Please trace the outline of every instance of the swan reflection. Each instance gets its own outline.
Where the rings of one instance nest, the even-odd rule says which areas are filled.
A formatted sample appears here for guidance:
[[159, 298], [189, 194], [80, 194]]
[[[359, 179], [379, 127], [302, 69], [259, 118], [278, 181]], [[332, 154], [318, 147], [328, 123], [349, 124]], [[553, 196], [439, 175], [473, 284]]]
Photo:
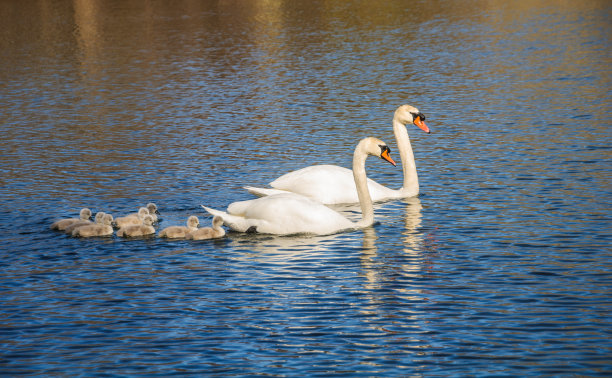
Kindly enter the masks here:
[[418, 230], [421, 225], [422, 213], [422, 205], [420, 199], [416, 197], [404, 199], [405, 206], [404, 219], [404, 229], [402, 233], [404, 245], [404, 252], [408, 254], [414, 254], [419, 253], [423, 238], [422, 233], [418, 231]]
[[323, 236], [307, 235], [280, 236], [265, 234], [248, 234], [232, 232], [228, 234], [231, 238], [229, 245], [238, 251], [242, 251], [242, 254], [237, 255], [238, 259], [245, 258], [253, 259], [257, 261], [282, 265], [291, 265], [293, 260], [310, 259], [314, 261], [332, 252], [335, 253], [342, 250], [342, 246], [350, 247], [350, 245], [354, 239], [354, 233], [341, 233]]
[[[421, 274], [422, 270], [422, 255], [423, 235], [419, 230], [422, 220], [422, 205], [419, 198], [414, 197], [402, 200], [404, 207], [402, 234], [402, 249], [403, 255], [398, 259], [403, 262], [400, 266], [400, 272], [406, 277], [413, 277]], [[363, 237], [362, 252], [360, 256], [362, 273], [366, 280], [364, 287], [368, 291], [373, 291], [380, 288], [382, 281], [386, 281], [385, 276], [392, 271], [396, 274], [397, 270], [396, 262], [398, 256], [378, 256], [378, 237], [374, 227], [363, 229]], [[399, 291], [406, 294], [414, 294], [410, 288], [400, 288]], [[393, 261], [387, 261], [388, 257], [392, 257]]]

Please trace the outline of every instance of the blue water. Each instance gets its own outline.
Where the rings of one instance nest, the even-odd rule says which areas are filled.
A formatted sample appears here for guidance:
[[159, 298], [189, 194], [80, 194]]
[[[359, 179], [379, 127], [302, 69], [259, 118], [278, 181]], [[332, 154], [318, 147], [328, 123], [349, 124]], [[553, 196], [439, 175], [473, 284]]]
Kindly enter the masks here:
[[[574, 4], [551, 2], [387, 2], [190, 2], [168, 3], [60, 1], [0, 3], [0, 104], [0, 199], [0, 375], [81, 376], [188, 376], [612, 376], [612, 134], [611, 8], [606, 2], [588, 1]], [[431, 136], [409, 127], [421, 185], [420, 197], [376, 204], [376, 226], [358, 231], [322, 237], [284, 237], [231, 233], [222, 239], [198, 242], [116, 238], [76, 239], [48, 229], [55, 219], [76, 216], [83, 206], [121, 216], [153, 200], [161, 210], [161, 227], [182, 224], [194, 213], [205, 226], [211, 223], [199, 204], [222, 209], [231, 202], [251, 198], [242, 185], [264, 186], [282, 173], [321, 162], [349, 167], [354, 146], [361, 137], [374, 136], [386, 141], [399, 161], [390, 124], [394, 110], [406, 102], [426, 113]], [[402, 170], [372, 159], [367, 162], [368, 175], [391, 188], [401, 187]], [[359, 218], [358, 208], [339, 207], [346, 216]]]

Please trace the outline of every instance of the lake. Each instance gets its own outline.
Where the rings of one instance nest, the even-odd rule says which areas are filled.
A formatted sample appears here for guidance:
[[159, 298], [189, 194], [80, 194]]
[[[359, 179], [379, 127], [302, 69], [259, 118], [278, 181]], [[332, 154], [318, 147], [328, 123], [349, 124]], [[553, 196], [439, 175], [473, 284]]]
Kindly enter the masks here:
[[[66, 0], [54, 1], [0, 2], [0, 128], [0, 200], [0, 262], [0, 374], [8, 376], [348, 376], [612, 376], [612, 22], [609, 2], [503, 1], [442, 2], [434, 1], [190, 1], [168, 2]], [[353, 148], [362, 137], [374, 136], [390, 144], [392, 158], [400, 161], [391, 125], [395, 108], [410, 103], [426, 115], [431, 135], [408, 125], [420, 181], [420, 196], [375, 204], [376, 225], [361, 230], [325, 236], [274, 236], [229, 232], [224, 238], [206, 241], [106, 238], [78, 239], [49, 229], [55, 219], [77, 216], [82, 207], [122, 216], [154, 201], [161, 212], [161, 227], [183, 224], [189, 215], [197, 215], [205, 227], [212, 221], [199, 205], [222, 209], [232, 202], [254, 198], [242, 186], [265, 186], [280, 175], [313, 164], [351, 165]], [[393, 189], [402, 186], [402, 169], [373, 158], [366, 163], [368, 176]], [[355, 219], [361, 214], [356, 206], [340, 206], [335, 209]]]

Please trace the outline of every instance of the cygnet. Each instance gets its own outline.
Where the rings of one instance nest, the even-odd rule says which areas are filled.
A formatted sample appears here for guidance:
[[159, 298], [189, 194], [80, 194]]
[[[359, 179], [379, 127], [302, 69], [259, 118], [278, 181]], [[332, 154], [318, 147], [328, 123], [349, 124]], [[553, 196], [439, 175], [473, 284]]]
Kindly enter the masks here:
[[106, 214], [103, 212], [97, 212], [93, 224], [92, 222], [88, 220], [84, 220], [76, 222], [67, 227], [66, 227], [64, 231], [68, 234], [72, 235], [73, 232], [76, 228], [81, 227], [87, 225], [97, 224], [101, 224], [103, 217]]
[[225, 229], [221, 227], [223, 223], [223, 219], [219, 216], [215, 216], [212, 221], [212, 228], [209, 227], [197, 229], [198, 230], [193, 231], [186, 236], [187, 239], [197, 240], [201, 240], [217, 238], [223, 237], [225, 234]]
[[113, 218], [111, 214], [104, 214], [101, 218], [99, 223], [82, 226], [77, 228], [73, 230], [72, 235], [75, 236], [86, 237], [105, 236], [109, 236], [113, 234], [113, 228], [112, 226]]
[[155, 230], [152, 225], [153, 224], [153, 220], [152, 216], [147, 214], [144, 217], [141, 224], [137, 225], [128, 225], [121, 228], [117, 231], [117, 236], [123, 237], [127, 237], [144, 236], [154, 234]]
[[171, 226], [164, 229], [159, 233], [159, 237], [174, 238], [185, 238], [188, 233], [198, 230], [199, 224], [199, 219], [195, 216], [191, 215], [186, 222], [187, 226]]
[[51, 229], [58, 230], [65, 230], [65, 228], [76, 222], [85, 220], [89, 221], [92, 216], [91, 210], [87, 208], [82, 208], [80, 212], [79, 218], [71, 218], [59, 220], [55, 222], [51, 225]]
[[150, 202], [152, 203], [148, 203], [146, 207], [148, 209], [149, 213], [152, 217], [154, 222], [156, 222], [160, 219], [158, 219], [158, 215], [160, 214], [156, 205], [157, 204]]
[[124, 217], [119, 217], [115, 220], [115, 224], [117, 228], [122, 228], [126, 226], [133, 225], [140, 225], [145, 216], [150, 214], [146, 207], [141, 207], [137, 213], [128, 215]]

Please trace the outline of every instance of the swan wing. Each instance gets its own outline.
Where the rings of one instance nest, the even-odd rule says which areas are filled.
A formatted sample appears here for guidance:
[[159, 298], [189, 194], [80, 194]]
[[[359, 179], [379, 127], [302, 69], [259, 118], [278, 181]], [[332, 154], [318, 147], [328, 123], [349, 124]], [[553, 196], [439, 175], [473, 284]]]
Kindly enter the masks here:
[[261, 188], [257, 187], [245, 186], [244, 189], [245, 189], [250, 193], [258, 197], [270, 196], [271, 195], [288, 193], [288, 191], [284, 190], [273, 189], [267, 188]]
[[269, 184], [275, 189], [288, 191], [308, 197], [324, 204], [347, 203], [358, 202], [357, 192], [355, 187], [355, 183], [352, 171], [345, 168], [333, 165], [315, 165], [293, 171], [281, 176]]
[[228, 206], [228, 213], [204, 207], [210, 214], [222, 217], [225, 225], [236, 231], [245, 232], [249, 231], [253, 232], [283, 235], [306, 233], [322, 235], [329, 234], [354, 227], [353, 223], [341, 215], [322, 204], [300, 195], [289, 193], [269, 196], [246, 201], [235, 202]]
[[[317, 165], [308, 167], [288, 173], [271, 182], [270, 186], [280, 191], [286, 191], [299, 194], [308, 197], [324, 204], [333, 204], [358, 203], [359, 201], [352, 170], [346, 168], [333, 165]], [[387, 199], [399, 197], [399, 191], [387, 188], [373, 180], [368, 178], [367, 182], [371, 197], [373, 201], [381, 201]], [[277, 194], [271, 189], [266, 189], [262, 190], [256, 187], [257, 190], [249, 191], [256, 195], [262, 195]]]

